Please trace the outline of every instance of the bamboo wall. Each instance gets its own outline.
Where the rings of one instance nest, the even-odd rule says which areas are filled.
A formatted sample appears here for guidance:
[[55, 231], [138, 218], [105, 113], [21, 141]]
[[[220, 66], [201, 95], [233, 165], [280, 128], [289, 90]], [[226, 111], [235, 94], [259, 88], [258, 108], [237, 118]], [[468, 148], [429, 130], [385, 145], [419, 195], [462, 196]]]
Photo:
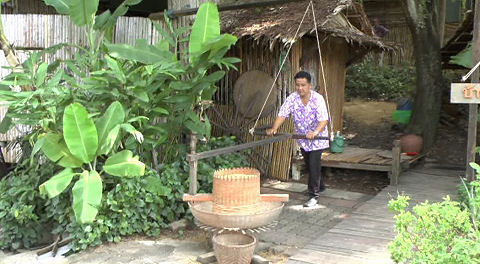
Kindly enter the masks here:
[[325, 81], [327, 90], [325, 90], [322, 74], [322, 68], [319, 62], [319, 55], [316, 40], [312, 38], [305, 37], [301, 40], [302, 46], [302, 53], [300, 56], [299, 69], [307, 71], [312, 75], [312, 80], [314, 87], [317, 87], [317, 91], [327, 100], [331, 119], [330, 121], [331, 131], [342, 131], [343, 127], [343, 114], [344, 94], [346, 67], [345, 68], [348, 52], [348, 48], [347, 44], [344, 40], [336, 38], [327, 38], [321, 45], [323, 66], [325, 70]]
[[[33, 14], [21, 15], [16, 15], [2, 14], [2, 20], [6, 36], [10, 43], [17, 49], [19, 57], [22, 61], [27, 58], [31, 52], [40, 50], [53, 45], [66, 42], [84, 45], [86, 41], [84, 34], [84, 29], [78, 27], [72, 23], [69, 17], [60, 15], [37, 15]], [[147, 39], [149, 43], [154, 44], [161, 38], [154, 28], [152, 23], [148, 18], [130, 17], [120, 17], [117, 22], [114, 34], [114, 43], [122, 43], [135, 44], [135, 39], [142, 38]], [[17, 127], [4, 134], [0, 134], [0, 141], [11, 142], [28, 132], [28, 127]], [[21, 151], [17, 148], [10, 151], [2, 150], [7, 162], [15, 163]], [[0, 79], [10, 73], [9, 69], [5, 68], [8, 64], [4, 56], [0, 55]], [[55, 58], [71, 58], [73, 51], [68, 49], [63, 49], [56, 54]], [[0, 119], [6, 114], [6, 107], [0, 107]], [[52, 61], [54, 58], [50, 56], [45, 56], [45, 61]]]
[[[241, 132], [234, 132], [245, 142], [261, 139], [263, 137], [253, 136], [248, 134], [248, 130], [253, 126], [253, 120], [248, 120], [242, 119], [235, 109], [233, 98], [233, 87], [236, 81], [241, 74], [248, 71], [257, 70], [263, 71], [273, 78], [279, 71], [279, 61], [281, 52], [284, 51], [280, 45], [276, 45], [271, 51], [268, 46], [254, 42], [255, 41], [248, 39], [240, 39], [234, 49], [229, 52], [228, 56], [234, 56], [239, 58], [243, 61], [238, 66], [238, 71], [230, 71], [220, 83], [219, 88], [215, 96], [216, 108], [220, 111], [221, 118], [210, 111], [209, 116], [210, 120], [215, 123], [226, 123], [237, 131], [242, 130]], [[289, 178], [291, 159], [294, 148], [294, 142], [291, 140], [258, 147], [252, 150], [251, 165], [260, 169], [270, 177], [285, 180]], [[270, 127], [275, 120], [278, 107], [294, 89], [292, 85], [293, 76], [291, 71], [293, 65], [290, 59], [290, 63], [285, 63], [284, 67], [273, 89], [277, 89], [277, 108], [269, 115], [259, 120], [257, 127]], [[279, 132], [293, 132], [293, 123], [287, 120], [281, 128]], [[223, 135], [227, 132], [215, 125], [212, 131], [214, 135]], [[291, 58], [295, 56], [293, 51]], [[266, 90], [271, 87], [265, 87]]]
[[388, 34], [385, 38], [386, 41], [393, 42], [399, 45], [400, 49], [395, 51], [385, 52], [383, 58], [383, 63], [389, 65], [396, 65], [409, 64], [414, 63], [414, 57], [413, 42], [410, 30], [406, 24], [396, 24], [398, 25], [387, 26], [390, 32]]

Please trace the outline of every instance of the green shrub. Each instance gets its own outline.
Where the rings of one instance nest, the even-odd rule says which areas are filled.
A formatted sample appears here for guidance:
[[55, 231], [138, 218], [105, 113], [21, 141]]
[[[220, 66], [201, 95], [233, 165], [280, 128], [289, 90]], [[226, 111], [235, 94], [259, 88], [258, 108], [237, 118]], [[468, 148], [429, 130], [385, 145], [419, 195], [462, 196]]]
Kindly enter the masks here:
[[28, 165], [29, 161], [25, 161], [18, 165], [16, 169], [8, 174], [5, 178], [0, 181], [0, 248], [5, 249], [16, 250], [20, 248], [28, 248], [36, 244], [41, 238], [44, 231], [44, 225], [48, 224], [48, 219], [44, 217], [45, 214], [44, 205], [47, 200], [40, 196], [38, 188], [40, 184], [56, 173], [54, 164], [48, 162], [44, 164], [31, 167]]
[[395, 220], [396, 220], [395, 228], [397, 235], [394, 240], [389, 245], [392, 259], [397, 263], [480, 263], [480, 233], [474, 227], [471, 221], [470, 212], [462, 208], [458, 202], [452, 201], [447, 196], [442, 202], [434, 203], [425, 202], [414, 207], [411, 211], [407, 210], [409, 197], [404, 196], [400, 196], [395, 200], [390, 200], [389, 205], [390, 209], [396, 212]]
[[[170, 222], [174, 221], [184, 216], [186, 211], [185, 205], [181, 201], [181, 197], [185, 189], [184, 183], [173, 174], [163, 173], [161, 177], [155, 170], [149, 169], [146, 173], [145, 177], [122, 178], [116, 183], [114, 188], [107, 193], [105, 198], [106, 202], [100, 208], [97, 220], [90, 224], [80, 224], [74, 221], [71, 210], [67, 210], [70, 219], [64, 218], [66, 230], [74, 239], [73, 246], [74, 250], [83, 250], [90, 246], [100, 245], [103, 241], [116, 242], [121, 241], [121, 237], [136, 234], [143, 234], [149, 236], [158, 236], [162, 229], [166, 228]], [[148, 177], [154, 177], [170, 190], [160, 195], [149, 187]]]
[[[74, 237], [74, 250], [82, 250], [90, 246], [100, 245], [103, 241], [117, 242], [124, 236], [135, 234], [144, 234], [150, 236], [157, 236], [170, 223], [184, 217], [192, 218], [188, 211], [188, 205], [182, 201], [183, 193], [188, 193], [189, 183], [189, 166], [185, 158], [186, 148], [179, 146], [179, 154], [180, 160], [163, 166], [160, 173], [151, 169], [147, 170], [144, 177], [140, 178], [120, 179], [121, 183], [117, 183], [113, 189], [106, 194], [107, 200], [99, 211], [98, 219], [93, 224], [85, 225], [77, 224], [71, 219], [65, 229]], [[248, 161], [242, 153], [233, 153], [199, 161], [198, 166], [199, 193], [210, 193], [212, 188], [213, 174], [216, 169], [248, 166]], [[234, 145], [236, 142], [234, 137], [223, 137], [221, 138], [213, 138], [207, 143], [201, 143], [198, 147], [198, 152]], [[157, 179], [159, 187], [151, 188], [151, 182], [147, 181], [152, 177]], [[161, 191], [159, 196], [158, 188], [165, 187], [167, 191]]]
[[394, 100], [398, 98], [408, 96], [411, 92], [415, 84], [415, 72], [413, 67], [409, 66], [404, 66], [400, 67], [396, 66], [378, 66], [377, 64], [370, 62], [365, 62], [350, 66], [347, 70], [345, 96], [348, 99], [358, 98], [380, 100]]
[[[0, 248], [14, 250], [25, 247], [31, 247], [37, 243], [45, 229], [55, 235], [66, 234], [73, 238], [73, 247], [76, 251], [101, 244], [105, 241], [116, 242], [120, 241], [121, 237], [136, 234], [143, 234], [149, 236], [158, 236], [168, 224], [184, 217], [192, 218], [188, 210], [188, 205], [182, 201], [182, 194], [188, 192], [189, 184], [189, 167], [186, 161], [186, 147], [180, 144], [178, 158], [176, 162], [165, 164], [159, 172], [152, 169], [147, 169], [144, 176], [131, 178], [113, 177], [105, 180], [103, 200], [96, 219], [92, 224], [81, 224], [76, 222], [71, 203], [72, 196], [71, 192], [65, 192], [54, 198], [47, 199], [39, 194], [38, 187], [56, 173], [54, 164], [48, 161], [44, 164], [34, 167], [30, 167], [27, 161], [19, 165], [16, 169], [0, 182], [0, 225], [3, 230], [0, 234]], [[248, 166], [248, 161], [242, 153], [233, 153], [198, 161], [199, 193], [210, 193], [212, 188], [213, 173], [216, 169]], [[234, 145], [236, 142], [234, 137], [213, 138], [208, 142], [199, 144], [198, 151], [204, 151]]]

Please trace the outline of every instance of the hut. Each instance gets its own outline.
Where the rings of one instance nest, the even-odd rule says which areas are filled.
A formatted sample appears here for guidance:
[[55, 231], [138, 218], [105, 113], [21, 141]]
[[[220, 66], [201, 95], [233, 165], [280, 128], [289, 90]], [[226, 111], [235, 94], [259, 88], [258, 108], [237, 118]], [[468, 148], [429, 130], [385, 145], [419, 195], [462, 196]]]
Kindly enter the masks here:
[[[311, 74], [314, 87], [327, 99], [331, 120], [332, 131], [342, 131], [342, 113], [343, 109], [346, 67], [358, 60], [371, 51], [388, 50], [392, 48], [373, 35], [371, 25], [360, 4], [347, 0], [313, 0], [316, 28], [312, 10], [306, 11], [311, 1], [294, 1], [276, 6], [221, 12], [220, 17], [223, 32], [236, 35], [240, 39], [228, 55], [240, 58], [242, 62], [238, 65], [238, 71], [230, 71], [222, 82], [215, 96], [215, 105], [208, 116], [214, 125], [214, 134], [232, 133], [245, 142], [254, 140], [259, 138], [248, 134], [247, 130], [253, 126], [259, 111], [252, 115], [247, 108], [249, 104], [252, 109], [265, 102], [266, 91], [270, 89], [269, 85], [259, 88], [257, 84], [271, 84], [272, 80], [264, 81], [270, 76], [273, 80], [278, 74], [278, 79], [274, 85], [273, 100], [255, 128], [271, 126], [276, 116], [278, 108], [289, 94], [294, 91], [293, 75], [303, 69]], [[286, 141], [257, 148], [250, 154], [255, 166], [263, 171], [271, 177], [284, 180], [288, 179], [294, 151], [294, 141]], [[322, 61], [320, 61], [315, 30], [318, 30]], [[283, 124], [283, 130], [293, 131], [293, 123]], [[253, 71], [257, 73], [245, 78], [241, 77]], [[239, 99], [240, 95], [243, 99], [243, 104]]]
[[[401, 48], [398, 50], [389, 52], [387, 56], [384, 56], [383, 61], [386, 64], [393, 65], [412, 64], [414, 63], [413, 42], [404, 11], [402, 7], [401, 1], [395, 0], [362, 0], [367, 15], [371, 20], [375, 18], [379, 19], [380, 23], [388, 29], [389, 29], [389, 33], [385, 36], [385, 40], [391, 42], [395, 43]], [[445, 5], [445, 11], [443, 33], [443, 39], [444, 43], [452, 37], [462, 19], [464, 8], [471, 8], [473, 1], [469, 0], [463, 1], [459, 1], [443, 0]]]

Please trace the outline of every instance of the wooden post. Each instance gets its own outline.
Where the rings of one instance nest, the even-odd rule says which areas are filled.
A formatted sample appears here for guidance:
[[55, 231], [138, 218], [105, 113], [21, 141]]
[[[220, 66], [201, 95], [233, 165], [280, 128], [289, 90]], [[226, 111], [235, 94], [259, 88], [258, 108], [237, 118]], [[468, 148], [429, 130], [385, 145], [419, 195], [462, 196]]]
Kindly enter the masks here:
[[401, 156], [400, 144], [400, 140], [394, 140], [393, 144], [392, 153], [392, 166], [390, 176], [390, 185], [395, 186], [398, 184], [398, 181], [401, 170], [400, 162]]
[[[198, 160], [189, 160], [189, 165], [190, 169], [189, 174], [190, 183], [189, 188], [189, 193], [194, 196], [197, 192], [197, 174]], [[194, 132], [192, 132], [190, 140], [190, 147], [191, 153], [192, 155], [196, 154], [197, 134]]]
[[[477, 131], [478, 113], [478, 104], [469, 104], [469, 112], [468, 135], [467, 150], [466, 171], [466, 175], [467, 181], [471, 181], [475, 179], [475, 174], [473, 169], [469, 165], [470, 162], [475, 162], [475, 152]], [[480, 59], [480, 41], [479, 37], [480, 9], [480, 1], [475, 1], [474, 28], [473, 32], [472, 49], [472, 57], [473, 67]], [[472, 75], [471, 79], [471, 83], [479, 83], [479, 73], [477, 68]]]

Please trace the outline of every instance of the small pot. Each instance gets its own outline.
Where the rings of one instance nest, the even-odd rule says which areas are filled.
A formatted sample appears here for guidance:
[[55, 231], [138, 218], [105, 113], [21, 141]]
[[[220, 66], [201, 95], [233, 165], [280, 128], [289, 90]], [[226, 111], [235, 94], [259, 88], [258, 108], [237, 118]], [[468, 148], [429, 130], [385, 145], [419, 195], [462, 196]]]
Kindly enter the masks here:
[[407, 135], [403, 135], [400, 139], [400, 144], [402, 154], [403, 153], [407, 152], [408, 153], [419, 153], [422, 151], [424, 142], [422, 137], [418, 135], [414, 134], [405, 134]]

